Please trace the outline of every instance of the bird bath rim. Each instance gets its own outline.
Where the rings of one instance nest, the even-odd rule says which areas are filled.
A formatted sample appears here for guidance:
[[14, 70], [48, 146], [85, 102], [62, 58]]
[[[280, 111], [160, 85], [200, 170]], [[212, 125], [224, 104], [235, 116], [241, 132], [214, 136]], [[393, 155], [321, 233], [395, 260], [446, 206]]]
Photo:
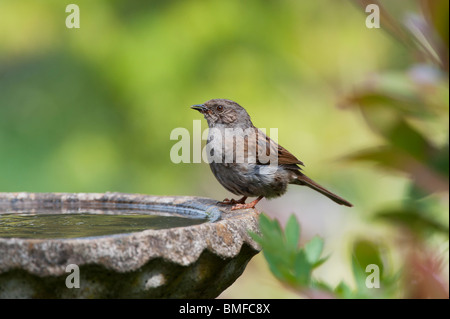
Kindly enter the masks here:
[[20, 211], [21, 208], [29, 210], [28, 204], [38, 203], [39, 209], [43, 209], [56, 206], [63, 211], [75, 210], [87, 206], [101, 208], [121, 207], [125, 204], [134, 204], [140, 209], [153, 205], [161, 205], [166, 207], [181, 208], [186, 212], [199, 212], [203, 210], [211, 217], [208, 222], [190, 226], [155, 230], [151, 229], [136, 232], [90, 237], [51, 239], [0, 238], [0, 274], [15, 268], [23, 269], [37, 276], [64, 275], [67, 263], [80, 265], [97, 264], [118, 272], [134, 271], [152, 259], [159, 258], [184, 266], [194, 263], [205, 250], [223, 258], [232, 258], [238, 255], [243, 245], [247, 245], [256, 253], [260, 251], [260, 246], [249, 236], [249, 231], [259, 233], [256, 211], [251, 209], [236, 211], [232, 211], [229, 206], [218, 205], [216, 201], [205, 198], [182, 196], [154, 196], [137, 194], [107, 193], [0, 193], [0, 209], [9, 206], [10, 210]]
[[[201, 219], [205, 222], [216, 222], [221, 218], [222, 210], [218, 207], [210, 204], [199, 202], [200, 198], [193, 198], [193, 200], [187, 200], [179, 204], [171, 204], [170, 200], [178, 201], [187, 197], [166, 197], [148, 196], [139, 198], [132, 194], [110, 193], [103, 194], [89, 193], [80, 193], [76, 194], [64, 193], [27, 193], [0, 193], [0, 216], [19, 214], [27, 216], [38, 215], [53, 215], [57, 214], [66, 215], [86, 214], [93, 215], [128, 215], [132, 214], [137, 215], [143, 215], [183, 217], [189, 219]], [[126, 236], [136, 231], [109, 234], [74, 237], [53, 237], [45, 238], [44, 240], [56, 239], [61, 240], [77, 238], [88, 238], [108, 236]], [[12, 238], [23, 239], [41, 239], [43, 238], [16, 237], [2, 237], [0, 233], [0, 239]], [[194, 225], [185, 225], [183, 227], [196, 226]], [[114, 197], [114, 201], [110, 200]]]

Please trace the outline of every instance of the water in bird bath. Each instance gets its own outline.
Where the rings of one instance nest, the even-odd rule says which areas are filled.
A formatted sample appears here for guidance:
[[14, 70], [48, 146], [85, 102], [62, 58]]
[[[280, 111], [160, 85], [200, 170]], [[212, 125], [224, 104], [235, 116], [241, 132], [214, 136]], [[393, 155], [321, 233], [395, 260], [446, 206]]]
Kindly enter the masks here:
[[[238, 278], [248, 262], [260, 249], [248, 234], [248, 230], [258, 234], [257, 213], [249, 210], [231, 211], [230, 207], [218, 204], [216, 200], [186, 196], [154, 196], [139, 194], [109, 193], [0, 193], [0, 298], [215, 298]], [[80, 289], [67, 289], [68, 268], [71, 264], [79, 266]]]
[[109, 213], [90, 212], [56, 213], [37, 213], [31, 212], [9, 213], [0, 211], [0, 237], [7, 238], [24, 238], [43, 239], [66, 238], [74, 238], [100, 236], [137, 232], [149, 229], [163, 229], [177, 227], [185, 227], [200, 224], [209, 220], [207, 218], [176, 216], [171, 216], [163, 213], [144, 211], [146, 212], [124, 211]]

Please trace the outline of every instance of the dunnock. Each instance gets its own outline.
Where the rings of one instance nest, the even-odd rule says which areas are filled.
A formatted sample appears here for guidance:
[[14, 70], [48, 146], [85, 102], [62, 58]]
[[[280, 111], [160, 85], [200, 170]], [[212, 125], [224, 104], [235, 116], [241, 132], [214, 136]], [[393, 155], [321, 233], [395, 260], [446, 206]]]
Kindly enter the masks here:
[[[352, 204], [321, 186], [302, 173], [300, 166], [304, 164], [293, 155], [264, 134], [261, 130], [255, 127], [251, 121], [250, 117], [244, 108], [234, 101], [223, 99], [212, 99], [203, 104], [190, 106], [191, 108], [197, 110], [203, 114], [208, 123], [209, 129], [207, 144], [207, 153], [211, 170], [217, 179], [226, 189], [235, 194], [243, 197], [238, 200], [226, 199], [221, 203], [233, 205], [232, 210], [252, 208], [264, 197], [271, 198], [280, 196], [286, 192], [288, 184], [305, 185], [326, 196], [338, 204], [352, 207]], [[249, 203], [245, 203], [247, 197], [257, 197], [257, 199]]]

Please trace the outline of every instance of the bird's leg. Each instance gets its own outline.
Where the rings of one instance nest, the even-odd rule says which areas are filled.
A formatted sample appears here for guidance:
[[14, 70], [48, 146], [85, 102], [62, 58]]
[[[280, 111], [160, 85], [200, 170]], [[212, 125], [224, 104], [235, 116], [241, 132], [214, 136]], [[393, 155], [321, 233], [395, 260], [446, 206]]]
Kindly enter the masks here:
[[241, 204], [245, 204], [245, 202], [247, 198], [247, 196], [243, 196], [242, 198], [238, 200], [225, 198], [223, 201], [219, 202], [221, 204], [232, 205]]
[[265, 196], [259, 196], [258, 198], [251, 202], [246, 204], [243, 203], [239, 203], [233, 206], [232, 209], [233, 210], [244, 209], [255, 208], [256, 204]]

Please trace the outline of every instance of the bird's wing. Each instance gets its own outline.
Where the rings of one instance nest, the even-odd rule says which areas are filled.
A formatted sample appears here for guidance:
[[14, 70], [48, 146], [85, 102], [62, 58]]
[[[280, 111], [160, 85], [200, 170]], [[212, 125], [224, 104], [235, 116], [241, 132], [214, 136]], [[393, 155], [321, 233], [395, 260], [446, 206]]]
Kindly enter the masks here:
[[303, 162], [299, 160], [292, 154], [284, 148], [282, 146], [278, 145], [278, 163], [281, 164], [296, 164], [304, 166]]
[[260, 165], [268, 165], [277, 159], [279, 165], [291, 165], [297, 169], [299, 169], [298, 165], [304, 165], [301, 161], [283, 147], [279, 145], [260, 130], [255, 127], [255, 135], [251, 136], [245, 136], [244, 151], [249, 156], [253, 155], [256, 159], [256, 163]]

